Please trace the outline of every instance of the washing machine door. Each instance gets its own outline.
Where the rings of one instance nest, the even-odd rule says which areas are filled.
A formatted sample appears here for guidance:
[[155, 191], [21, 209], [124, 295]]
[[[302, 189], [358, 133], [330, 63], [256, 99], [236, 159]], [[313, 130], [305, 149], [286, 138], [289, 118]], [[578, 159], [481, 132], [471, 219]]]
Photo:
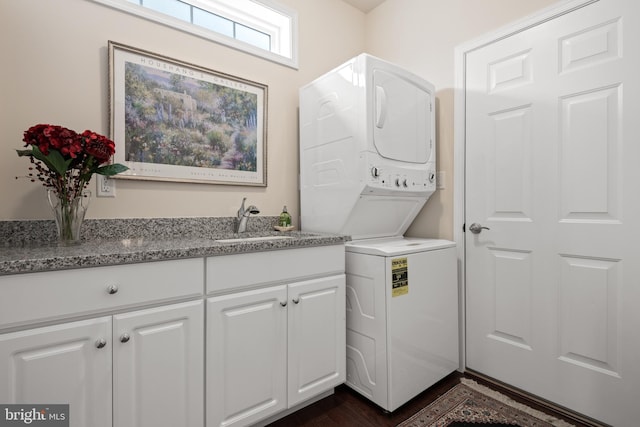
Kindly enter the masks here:
[[432, 110], [433, 91], [422, 85], [418, 78], [414, 81], [399, 75], [390, 70], [380, 69], [373, 69], [374, 108], [373, 121], [373, 134], [374, 146], [380, 155], [389, 159], [413, 163], [427, 163], [432, 158], [433, 143], [432, 136], [435, 116]]

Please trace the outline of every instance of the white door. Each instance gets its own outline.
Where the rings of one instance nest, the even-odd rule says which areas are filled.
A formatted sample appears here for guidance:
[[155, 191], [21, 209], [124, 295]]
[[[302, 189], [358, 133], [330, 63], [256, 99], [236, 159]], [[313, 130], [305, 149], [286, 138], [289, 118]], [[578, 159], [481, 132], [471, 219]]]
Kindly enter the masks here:
[[113, 322], [114, 404], [114, 427], [171, 427], [178, 426], [191, 427], [202, 426], [204, 421], [204, 322], [203, 301], [199, 300], [116, 315]]
[[99, 427], [111, 427], [112, 364], [111, 353], [111, 316], [101, 318], [61, 324], [0, 335], [0, 402], [7, 403], [46, 404], [70, 404], [70, 427], [94, 426]]
[[[640, 386], [640, 342], [637, 331], [640, 324], [640, 266], [635, 245], [640, 236], [639, 171], [640, 148], [639, 107], [640, 4], [635, 0], [601, 0], [468, 53], [466, 71], [466, 235], [467, 367], [616, 427], [636, 426], [640, 417], [637, 391]], [[472, 222], [487, 227], [478, 234], [470, 232]]]
[[289, 305], [288, 320], [288, 355], [289, 363], [288, 386], [288, 408], [344, 382], [346, 377], [346, 335], [345, 274], [290, 284], [288, 294]]
[[207, 397], [206, 412], [207, 426], [244, 426], [253, 424], [286, 408], [287, 328], [287, 296], [285, 284], [266, 288], [209, 298], [207, 305], [207, 378], [206, 383]]

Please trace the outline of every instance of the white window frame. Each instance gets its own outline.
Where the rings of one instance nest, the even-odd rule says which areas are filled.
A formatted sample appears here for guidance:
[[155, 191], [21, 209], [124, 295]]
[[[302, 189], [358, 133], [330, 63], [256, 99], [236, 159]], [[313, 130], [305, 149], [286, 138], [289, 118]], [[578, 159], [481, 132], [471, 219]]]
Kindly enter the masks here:
[[[176, 18], [133, 3], [127, 0], [89, 0], [139, 17], [207, 39], [226, 46], [293, 68], [298, 70], [298, 19], [297, 12], [282, 5], [272, 0], [250, 0], [248, 7], [238, 7], [238, 0], [215, 0], [211, 2], [204, 0], [180, 0], [187, 3], [267, 34], [271, 37], [271, 52], [258, 47]], [[261, 15], [256, 16], [251, 10], [252, 2], [276, 11], [271, 20], [262, 19]], [[276, 15], [284, 15], [279, 22], [274, 22]]]

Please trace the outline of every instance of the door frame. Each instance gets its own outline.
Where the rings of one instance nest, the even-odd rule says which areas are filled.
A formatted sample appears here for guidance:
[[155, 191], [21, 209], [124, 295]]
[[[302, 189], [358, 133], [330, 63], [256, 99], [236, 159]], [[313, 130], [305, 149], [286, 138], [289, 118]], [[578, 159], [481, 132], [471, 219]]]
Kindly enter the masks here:
[[466, 194], [465, 186], [466, 174], [465, 160], [466, 156], [466, 94], [466, 58], [469, 53], [482, 47], [546, 22], [555, 18], [601, 0], [560, 0], [559, 2], [540, 11], [457, 46], [454, 50], [454, 175], [453, 238], [456, 243], [458, 262], [459, 316], [460, 371], [464, 372], [466, 368], [466, 252], [464, 227], [466, 210], [465, 208]]

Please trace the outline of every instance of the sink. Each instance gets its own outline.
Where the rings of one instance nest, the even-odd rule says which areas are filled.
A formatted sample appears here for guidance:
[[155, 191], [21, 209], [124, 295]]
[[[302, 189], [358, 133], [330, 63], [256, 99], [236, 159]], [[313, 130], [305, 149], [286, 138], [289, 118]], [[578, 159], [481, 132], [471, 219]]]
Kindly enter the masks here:
[[235, 243], [250, 242], [261, 241], [282, 240], [293, 239], [293, 236], [264, 236], [262, 237], [251, 237], [241, 238], [219, 239], [215, 240], [215, 242], [222, 243]]

